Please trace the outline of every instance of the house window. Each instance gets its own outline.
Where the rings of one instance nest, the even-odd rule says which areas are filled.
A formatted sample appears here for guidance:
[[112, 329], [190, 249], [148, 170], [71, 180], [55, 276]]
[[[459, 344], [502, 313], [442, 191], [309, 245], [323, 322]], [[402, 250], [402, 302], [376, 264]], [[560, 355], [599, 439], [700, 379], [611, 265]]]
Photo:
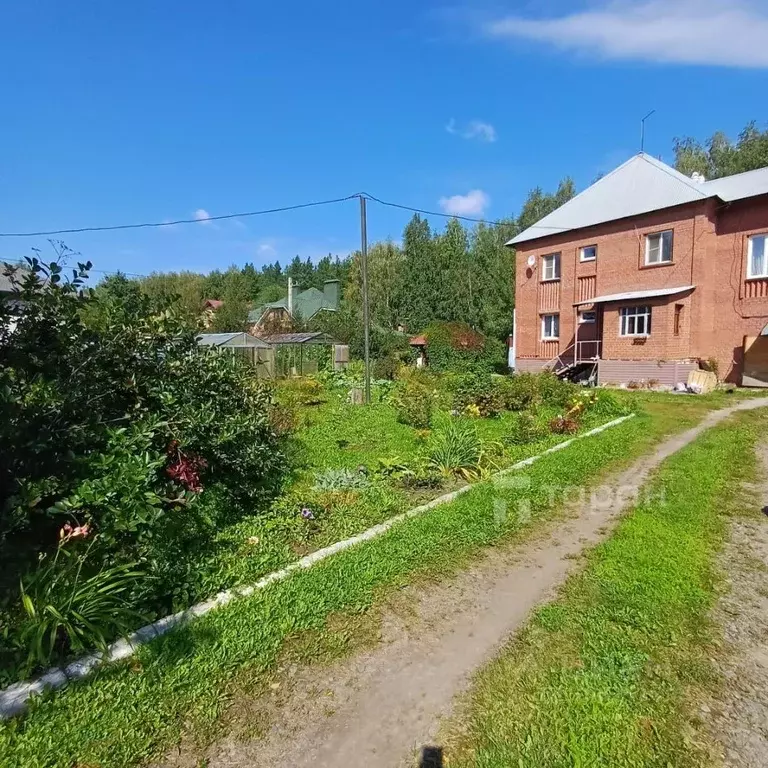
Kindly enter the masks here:
[[597, 245], [592, 245], [580, 248], [580, 262], [587, 262], [596, 260], [597, 252]]
[[673, 230], [667, 230], [662, 232], [646, 235], [646, 244], [645, 265], [656, 265], [672, 262], [673, 242]]
[[766, 247], [768, 242], [768, 234], [762, 234], [750, 237], [748, 241], [748, 267], [747, 274], [748, 278], [761, 278], [768, 277], [768, 247]]
[[673, 336], [679, 336], [681, 331], [682, 316], [684, 305], [680, 304], [675, 304], [674, 311]]
[[542, 257], [543, 267], [543, 275], [542, 280], [560, 280], [560, 253], [555, 254], [549, 254]]
[[620, 314], [620, 336], [649, 336], [651, 331], [651, 308], [648, 306], [639, 306], [637, 307], [626, 307], [621, 309]]
[[555, 340], [559, 339], [559, 314], [549, 314], [545, 315], [542, 315], [542, 340]]
[[579, 324], [588, 324], [596, 322], [596, 311], [583, 311], [579, 313]]

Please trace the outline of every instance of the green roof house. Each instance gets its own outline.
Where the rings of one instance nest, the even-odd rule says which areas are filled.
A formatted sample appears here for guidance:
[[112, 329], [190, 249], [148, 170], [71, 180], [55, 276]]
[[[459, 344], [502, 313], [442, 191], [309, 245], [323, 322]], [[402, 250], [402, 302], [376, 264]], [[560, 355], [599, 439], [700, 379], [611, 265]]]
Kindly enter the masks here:
[[309, 321], [322, 311], [338, 311], [339, 304], [340, 280], [327, 280], [322, 291], [313, 287], [300, 292], [293, 292], [292, 300], [287, 296], [277, 301], [265, 304], [249, 312], [248, 321], [253, 333], [266, 330], [270, 332], [277, 332], [283, 329], [290, 329], [294, 319]]

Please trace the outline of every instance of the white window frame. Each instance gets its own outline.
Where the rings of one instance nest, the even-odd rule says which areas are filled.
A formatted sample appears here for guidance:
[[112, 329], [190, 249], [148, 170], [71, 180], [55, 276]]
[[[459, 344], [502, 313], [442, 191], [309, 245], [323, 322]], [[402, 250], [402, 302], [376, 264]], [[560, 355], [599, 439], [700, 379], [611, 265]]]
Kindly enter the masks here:
[[[673, 230], [664, 230], [658, 232], [646, 234], [645, 239], [645, 266], [655, 266], [669, 264], [673, 263], [674, 235]], [[651, 243], [654, 238], [658, 238], [658, 260], [651, 261]], [[669, 244], [666, 254], [667, 258], [665, 258], [664, 245], [665, 241]]]
[[[559, 313], [550, 313], [541, 315], [541, 337], [542, 341], [554, 341], [559, 340], [560, 321], [560, 317]], [[550, 320], [550, 328], [549, 330], [551, 335], [547, 335], [547, 321]]]
[[[755, 279], [768, 278], [768, 233], [762, 233], [753, 235], [748, 238], [747, 261], [747, 279]], [[762, 271], [757, 272], [753, 272], [753, 251], [755, 240], [763, 240]]]
[[[596, 322], [596, 317], [597, 313], [596, 310], [587, 310], [579, 312], [579, 318], [578, 320], [579, 324], [592, 324]], [[591, 316], [591, 319], [586, 319], [587, 315]]]
[[553, 253], [542, 256], [542, 281], [553, 281], [560, 280], [561, 270], [561, 254], [559, 253]]
[[[651, 332], [652, 306], [648, 305], [622, 307], [619, 312], [619, 337], [629, 337], [646, 338], [650, 336]], [[642, 319], [643, 332], [638, 332], [639, 321]]]
[[[597, 245], [588, 245], [580, 248], [580, 263], [596, 261], [597, 256]], [[584, 255], [587, 249], [593, 249], [593, 255], [588, 257]]]

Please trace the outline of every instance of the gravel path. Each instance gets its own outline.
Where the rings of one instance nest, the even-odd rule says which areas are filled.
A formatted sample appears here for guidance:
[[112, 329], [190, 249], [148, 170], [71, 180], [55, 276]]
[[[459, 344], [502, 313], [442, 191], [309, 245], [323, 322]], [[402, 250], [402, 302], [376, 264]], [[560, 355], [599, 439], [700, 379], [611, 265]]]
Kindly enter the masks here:
[[264, 738], [245, 740], [228, 736], [202, 753], [185, 747], [166, 756], [165, 766], [205, 765], [212, 768], [292, 766], [316, 768], [361, 765], [372, 768], [415, 765], [419, 751], [432, 742], [442, 717], [449, 715], [454, 697], [466, 689], [474, 672], [491, 659], [501, 644], [524, 625], [532, 608], [551, 598], [578, 561], [579, 554], [605, 537], [655, 467], [706, 429], [736, 411], [768, 405], [764, 397], [708, 414], [699, 426], [666, 440], [657, 450], [605, 484], [599, 495], [600, 503], [587, 502], [571, 507], [567, 519], [545, 525], [536, 540], [494, 551], [472, 568], [440, 584], [408, 589], [384, 620], [381, 641], [373, 648], [329, 666], [286, 669], [280, 689], [254, 700], [235, 700], [233, 708], [270, 725]]
[[724, 682], [718, 698], [702, 705], [701, 717], [709, 733], [720, 746], [720, 754], [714, 756], [730, 768], [768, 768], [768, 442], [758, 449], [764, 470], [762, 484], [757, 490], [764, 513], [758, 518], [735, 518], [732, 524], [731, 537], [722, 554], [721, 565], [727, 576], [729, 590], [719, 601], [713, 616], [724, 632], [724, 654], [716, 662]]

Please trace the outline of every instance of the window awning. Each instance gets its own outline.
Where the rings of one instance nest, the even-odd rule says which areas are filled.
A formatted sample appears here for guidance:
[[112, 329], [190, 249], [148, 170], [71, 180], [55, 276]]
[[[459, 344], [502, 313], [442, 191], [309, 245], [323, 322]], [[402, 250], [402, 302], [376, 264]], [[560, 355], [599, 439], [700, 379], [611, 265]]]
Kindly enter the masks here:
[[665, 288], [625, 292], [600, 296], [576, 302], [572, 306], [577, 306], [622, 301], [632, 301], [674, 295], [689, 291], [695, 289], [694, 285], [671, 288]]

